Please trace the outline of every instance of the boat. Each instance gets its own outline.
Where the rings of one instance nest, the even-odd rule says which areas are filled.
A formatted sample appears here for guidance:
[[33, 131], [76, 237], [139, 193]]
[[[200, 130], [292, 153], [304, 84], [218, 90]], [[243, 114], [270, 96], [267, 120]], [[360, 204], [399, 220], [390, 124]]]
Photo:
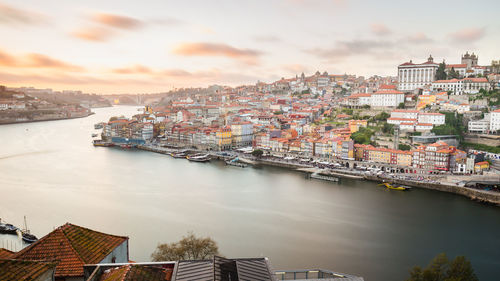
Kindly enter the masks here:
[[225, 161], [226, 166], [227, 165], [239, 167], [244, 168], [248, 166], [247, 164], [238, 162], [239, 159], [240, 158], [236, 157], [230, 160]]
[[35, 235], [25, 232], [23, 232], [22, 235], [22, 240], [28, 243], [33, 243], [37, 241], [38, 239]]
[[92, 137], [94, 138], [98, 136], [99, 135], [95, 133], [91, 135], [93, 136]]
[[405, 186], [401, 185], [403, 186], [396, 186], [386, 182], [380, 184], [378, 185], [384, 186], [388, 189], [396, 190], [400, 191], [404, 191], [411, 190], [411, 187]]
[[114, 146], [114, 144], [110, 142], [106, 142], [101, 140], [94, 140], [93, 143], [94, 146], [106, 147], [110, 147]]
[[195, 154], [197, 155], [187, 156], [186, 155], [186, 159], [190, 160], [188, 161], [201, 162], [209, 162], [210, 160], [210, 155], [208, 154]]
[[24, 230], [20, 231], [22, 232], [22, 240], [28, 243], [33, 243], [37, 241], [38, 239], [35, 235], [31, 234], [29, 229], [28, 229], [26, 220], [26, 216], [24, 216]]
[[0, 234], [12, 234], [16, 235], [18, 230], [19, 229], [15, 226], [11, 224], [8, 224], [0, 223]]
[[130, 144], [120, 144], [120, 147], [125, 149], [129, 149], [132, 148], [132, 145]]
[[104, 126], [102, 122], [100, 123], [98, 123], [94, 125], [94, 128], [97, 129], [102, 129]]
[[310, 175], [311, 178], [323, 180], [335, 182], [339, 182], [339, 178], [330, 176], [322, 175], [315, 173], [314, 173]]
[[174, 158], [186, 158], [186, 154], [184, 153], [171, 153], [170, 155]]

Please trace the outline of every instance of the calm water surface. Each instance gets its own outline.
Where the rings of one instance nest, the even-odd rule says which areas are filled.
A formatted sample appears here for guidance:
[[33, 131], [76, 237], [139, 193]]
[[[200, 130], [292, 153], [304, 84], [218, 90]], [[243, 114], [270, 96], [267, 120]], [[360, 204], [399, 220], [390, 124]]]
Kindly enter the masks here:
[[[162, 155], [139, 151], [128, 151], [117, 148], [96, 148], [91, 145], [91, 135], [94, 131], [93, 124], [121, 114], [129, 117], [137, 112], [137, 107], [115, 107], [94, 110], [96, 114], [87, 118], [0, 126], [0, 218], [19, 226], [23, 225], [23, 216], [27, 215], [29, 228], [40, 237], [50, 232], [53, 228], [69, 222], [101, 231], [130, 237], [130, 258], [136, 261], [148, 261], [157, 243], [176, 241], [189, 231], [213, 237], [218, 242], [222, 254], [229, 257], [244, 257], [267, 256], [275, 269], [290, 269], [319, 267], [364, 276], [366, 280], [405, 280], [412, 265], [425, 265], [436, 253], [445, 252], [450, 256], [465, 255], [470, 258], [481, 280], [497, 280], [500, 273], [500, 209], [477, 204], [459, 196], [426, 190], [414, 190], [410, 192], [387, 191], [371, 182], [342, 180], [341, 184], [305, 179], [303, 174], [275, 168], [247, 168], [227, 167], [220, 163], [195, 163]], [[10, 243], [2, 234], [0, 244]]]

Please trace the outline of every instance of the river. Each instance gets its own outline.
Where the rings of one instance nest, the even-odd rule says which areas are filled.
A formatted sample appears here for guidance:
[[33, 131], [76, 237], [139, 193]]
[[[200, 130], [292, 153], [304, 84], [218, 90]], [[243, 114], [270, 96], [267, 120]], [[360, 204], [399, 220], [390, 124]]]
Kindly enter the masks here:
[[[0, 218], [21, 227], [26, 214], [29, 227], [34, 234], [41, 237], [62, 224], [69, 222], [107, 233], [130, 236], [130, 258], [135, 261], [147, 261], [158, 243], [177, 241], [190, 230], [201, 236], [210, 236], [218, 242], [221, 254], [228, 257], [269, 257], [274, 269], [322, 268], [363, 276], [367, 280], [405, 280], [411, 267], [415, 265], [425, 266], [437, 253], [446, 252], [449, 256], [464, 255], [470, 259], [480, 280], [495, 280], [500, 272], [500, 208], [482, 205], [457, 195], [419, 189], [408, 192], [386, 191], [374, 183], [354, 180], [345, 180], [335, 183], [305, 178], [303, 174], [277, 168], [240, 168], [226, 166], [219, 162], [197, 163], [148, 152], [91, 146], [91, 134], [95, 132], [93, 124], [117, 115], [131, 116], [137, 113], [137, 107], [120, 107], [94, 109], [96, 114], [85, 118], [0, 126]], [[7, 235], [0, 235], [0, 244], [13, 246]]]

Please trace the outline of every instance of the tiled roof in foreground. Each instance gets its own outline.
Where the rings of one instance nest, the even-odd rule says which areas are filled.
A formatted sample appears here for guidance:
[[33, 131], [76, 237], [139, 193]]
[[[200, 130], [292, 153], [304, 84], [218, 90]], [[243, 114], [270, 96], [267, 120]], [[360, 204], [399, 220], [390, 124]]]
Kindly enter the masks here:
[[135, 265], [126, 265], [107, 270], [96, 280], [103, 281], [155, 281], [159, 280], [164, 281], [171, 281], [172, 271], [173, 270], [164, 268], [160, 266], [148, 265], [149, 266], [139, 265]]
[[22, 281], [35, 280], [42, 275], [56, 267], [56, 263], [50, 262], [31, 261], [13, 260], [0, 260], [0, 280], [5, 281]]
[[14, 252], [13, 252], [4, 248], [0, 248], [0, 259], [9, 259], [16, 253]]
[[83, 265], [98, 263], [113, 251], [119, 245], [128, 240], [128, 237], [110, 235], [79, 226], [67, 223], [51, 232], [30, 246], [13, 255], [16, 259], [29, 260], [38, 260], [57, 261], [56, 273], [56, 277], [67, 276], [83, 276]]

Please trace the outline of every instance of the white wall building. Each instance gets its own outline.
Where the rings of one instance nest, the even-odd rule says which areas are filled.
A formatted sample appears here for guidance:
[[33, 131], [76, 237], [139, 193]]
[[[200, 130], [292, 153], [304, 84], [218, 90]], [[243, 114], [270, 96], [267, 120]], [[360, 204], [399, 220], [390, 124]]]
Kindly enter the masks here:
[[411, 60], [398, 66], [398, 89], [402, 91], [412, 91], [418, 88], [422, 88], [431, 84], [435, 79], [436, 72], [439, 64], [433, 62], [432, 56], [431, 55], [426, 62], [419, 64], [414, 64]]
[[435, 125], [441, 125], [445, 124], [445, 115], [440, 113], [432, 113], [427, 112], [423, 113], [419, 113], [418, 118], [418, 122], [421, 123], [425, 123]]
[[372, 94], [371, 97], [371, 106], [378, 107], [397, 107], [400, 103], [404, 103], [404, 93], [399, 91], [392, 90], [389, 90], [385, 91], [378, 91]]
[[500, 130], [500, 109], [498, 109], [490, 113], [490, 133], [493, 133], [499, 130]]
[[471, 133], [487, 133], [487, 132], [490, 128], [490, 121], [485, 119], [481, 120], [472, 120], [468, 122], [468, 131]]

